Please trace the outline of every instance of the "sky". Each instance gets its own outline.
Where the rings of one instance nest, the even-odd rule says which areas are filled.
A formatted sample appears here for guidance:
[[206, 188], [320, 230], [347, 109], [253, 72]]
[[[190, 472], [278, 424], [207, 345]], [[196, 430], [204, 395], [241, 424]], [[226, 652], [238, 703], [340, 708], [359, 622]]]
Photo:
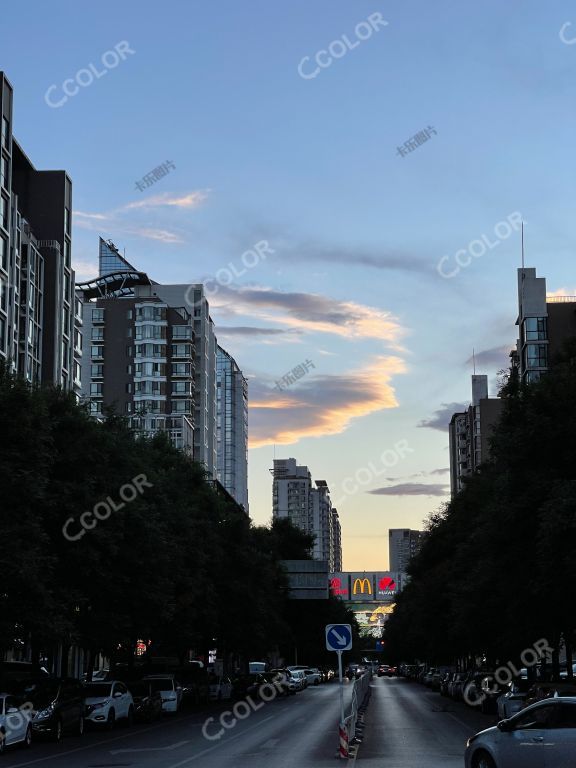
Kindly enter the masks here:
[[217, 3], [182, 0], [81, 3], [61, 0], [22, 0], [2, 6], [0, 64], [15, 89], [14, 135], [38, 169], [66, 169], [73, 180], [73, 258], [79, 280], [96, 275], [99, 236], [110, 238], [134, 265], [165, 284], [207, 281], [218, 341], [234, 356], [250, 383], [250, 515], [259, 524], [271, 519], [272, 459], [293, 457], [329, 485], [342, 522], [344, 570], [385, 570], [388, 566], [388, 528], [419, 527], [449, 496], [447, 424], [451, 413], [470, 402], [473, 349], [478, 373], [488, 374], [492, 396], [516, 336], [516, 270], [521, 262], [520, 221], [524, 219], [526, 263], [547, 279], [549, 292], [576, 295], [574, 209], [576, 110], [576, 8], [565, 0], [547, 6], [537, 0], [467, 2], [452, 0], [388, 2], [384, 0], [221, 0]]

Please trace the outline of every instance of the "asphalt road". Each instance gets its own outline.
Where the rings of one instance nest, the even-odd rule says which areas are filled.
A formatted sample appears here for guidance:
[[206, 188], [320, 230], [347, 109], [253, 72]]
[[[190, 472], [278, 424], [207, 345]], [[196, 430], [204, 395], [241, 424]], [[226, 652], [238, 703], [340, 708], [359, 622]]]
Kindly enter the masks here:
[[[222, 713], [230, 709], [235, 702], [226, 702], [203, 712], [194, 711], [182, 713], [174, 717], [166, 716], [162, 721], [152, 725], [136, 725], [129, 729], [118, 726], [115, 731], [103, 733], [86, 732], [83, 737], [66, 736], [61, 744], [37, 742], [28, 751], [12, 746], [2, 758], [2, 768], [23, 768], [31, 765], [37, 768], [163, 768], [268, 768], [320, 768], [335, 765], [338, 742], [339, 699], [337, 683], [329, 683], [308, 689], [293, 696], [278, 698], [262, 705], [224, 733], [220, 739], [209, 740], [202, 733], [207, 717], [214, 718], [204, 730], [212, 738], [222, 729], [219, 720]], [[345, 685], [346, 701], [350, 699], [351, 685]], [[230, 724], [233, 716], [224, 716], [224, 722]], [[239, 711], [243, 716], [247, 709], [241, 707]]]
[[496, 723], [496, 716], [483, 715], [462, 704], [441, 696], [418, 684], [397, 678], [374, 678], [370, 705], [367, 711], [365, 735], [358, 754], [357, 768], [463, 768], [465, 745], [469, 736]]

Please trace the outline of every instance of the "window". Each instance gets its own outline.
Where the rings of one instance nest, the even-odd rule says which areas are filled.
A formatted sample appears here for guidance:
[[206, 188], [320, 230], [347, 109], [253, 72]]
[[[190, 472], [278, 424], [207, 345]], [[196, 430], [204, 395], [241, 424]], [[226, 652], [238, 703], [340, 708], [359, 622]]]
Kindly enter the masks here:
[[94, 359], [103, 358], [104, 356], [104, 347], [99, 345], [97, 346], [91, 346], [91, 358]]
[[576, 705], [567, 703], [563, 703], [558, 707], [555, 708], [559, 711], [556, 716], [554, 724], [554, 728], [576, 728]]
[[166, 339], [166, 327], [157, 325], [144, 325], [136, 327], [136, 340], [147, 339]]
[[70, 222], [70, 212], [69, 210], [66, 206], [64, 212], [65, 231], [69, 236], [71, 231]]
[[547, 367], [547, 345], [539, 344], [528, 344], [526, 348], [526, 368], [543, 368]]
[[139, 321], [147, 320], [154, 321], [166, 321], [166, 308], [150, 305], [151, 306], [137, 307], [136, 312], [136, 320]]
[[171, 367], [172, 376], [184, 376], [189, 377], [191, 374], [191, 367], [190, 363], [173, 363]]
[[102, 327], [93, 327], [92, 330], [91, 338], [94, 340], [104, 340], [104, 328]]
[[547, 317], [530, 317], [525, 319], [524, 323], [525, 337], [525, 341], [538, 341], [547, 339]]
[[2, 195], [0, 195], [0, 223], [7, 231], [8, 227], [8, 200]]
[[548, 704], [536, 708], [517, 717], [514, 721], [514, 730], [528, 730], [541, 729], [550, 727], [555, 717], [556, 709], [555, 705]]
[[192, 353], [191, 349], [191, 345], [187, 344], [172, 344], [172, 357], [190, 357]]
[[104, 322], [104, 309], [102, 308], [97, 308], [92, 310], [92, 322]]
[[0, 159], [0, 187], [4, 187], [4, 189], [9, 189], [8, 182], [8, 158], [3, 155]]
[[191, 382], [183, 381], [177, 381], [172, 383], [172, 395], [190, 395], [192, 394], [191, 390], [192, 386]]
[[97, 401], [93, 401], [91, 402], [90, 403], [90, 410], [91, 414], [102, 414], [102, 402]]
[[191, 402], [188, 400], [177, 400], [172, 402], [172, 412], [177, 413], [191, 413]]
[[7, 263], [8, 255], [7, 242], [6, 238], [0, 235], [0, 266], [7, 272]]
[[1, 134], [3, 146], [9, 149], [10, 128], [9, 123], [7, 118], [3, 116], [2, 119], [2, 134]]
[[103, 377], [104, 375], [104, 365], [102, 364], [92, 364], [91, 367], [91, 377], [94, 378]]
[[90, 392], [91, 396], [102, 396], [103, 394], [103, 383], [96, 383], [92, 382], [90, 386]]
[[172, 335], [173, 339], [192, 339], [192, 327], [185, 325], [178, 325], [172, 327]]

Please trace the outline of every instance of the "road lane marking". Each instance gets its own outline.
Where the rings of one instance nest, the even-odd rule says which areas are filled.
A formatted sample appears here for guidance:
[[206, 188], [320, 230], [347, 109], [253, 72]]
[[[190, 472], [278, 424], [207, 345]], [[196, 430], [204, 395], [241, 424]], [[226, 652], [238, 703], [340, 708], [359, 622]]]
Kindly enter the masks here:
[[225, 741], [204, 750], [192, 756], [172, 765], [166, 768], [178, 768], [211, 752], [241, 737], [248, 732], [260, 727], [264, 723], [276, 717], [272, 715], [259, 721], [258, 723], [236, 735], [231, 737]]
[[262, 750], [270, 749], [274, 749], [278, 743], [279, 743], [280, 739], [269, 739], [268, 741], [263, 744], [260, 748]]
[[110, 753], [112, 755], [117, 755], [123, 753], [148, 752], [161, 751], [168, 751], [177, 749], [191, 742], [187, 740], [161, 748], [160, 747], [142, 748], [129, 748], [118, 750], [111, 750]]

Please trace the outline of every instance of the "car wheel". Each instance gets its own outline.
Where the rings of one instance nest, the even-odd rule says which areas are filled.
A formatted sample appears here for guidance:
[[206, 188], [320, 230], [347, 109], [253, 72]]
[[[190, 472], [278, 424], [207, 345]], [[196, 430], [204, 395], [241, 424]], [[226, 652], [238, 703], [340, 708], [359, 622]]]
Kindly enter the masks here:
[[84, 718], [85, 717], [81, 716], [77, 725], [77, 729], [76, 732], [78, 736], [82, 736], [84, 733], [85, 725]]
[[62, 739], [63, 732], [63, 728], [61, 719], [57, 719], [54, 730], [53, 736], [53, 740], [56, 742], [60, 742]]
[[4, 754], [6, 747], [6, 735], [4, 729], [0, 730], [0, 754]]
[[30, 725], [29, 725], [27, 729], [24, 741], [22, 743], [23, 748], [30, 748], [32, 744], [32, 729]]
[[473, 768], [497, 768], [496, 764], [492, 758], [487, 752], [481, 751], [476, 754], [473, 759]]
[[111, 709], [108, 716], [107, 721], [107, 726], [108, 730], [113, 730], [115, 726], [116, 716], [115, 718], [115, 713], [114, 709]]

